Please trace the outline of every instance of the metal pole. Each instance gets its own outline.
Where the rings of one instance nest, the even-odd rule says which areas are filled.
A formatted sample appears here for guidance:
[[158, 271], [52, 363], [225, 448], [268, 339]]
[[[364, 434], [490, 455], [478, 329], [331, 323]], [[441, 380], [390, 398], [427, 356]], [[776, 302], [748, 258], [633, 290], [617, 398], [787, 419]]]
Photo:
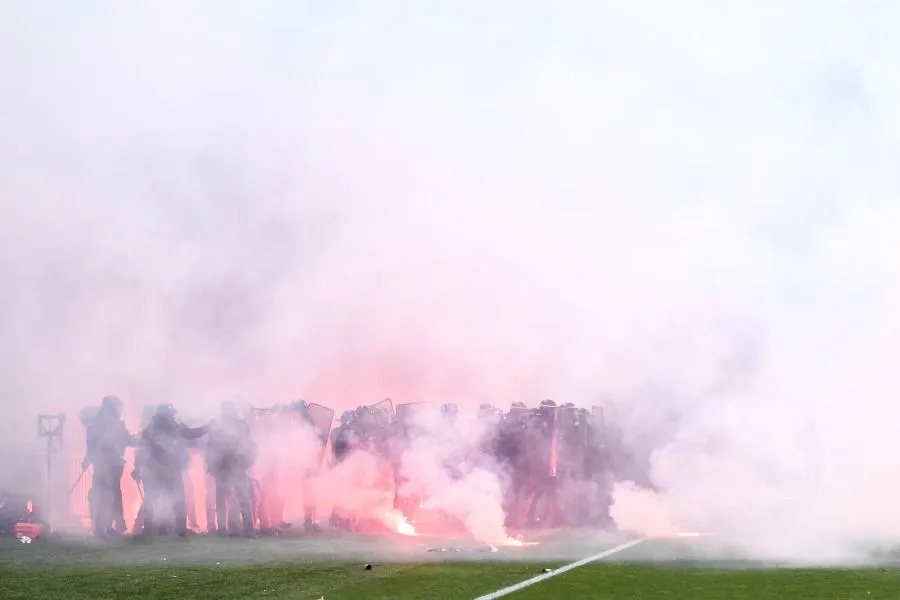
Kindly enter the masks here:
[[46, 495], [46, 517], [43, 519], [48, 522], [51, 522], [52, 482], [52, 460], [53, 438], [47, 437], [47, 484]]

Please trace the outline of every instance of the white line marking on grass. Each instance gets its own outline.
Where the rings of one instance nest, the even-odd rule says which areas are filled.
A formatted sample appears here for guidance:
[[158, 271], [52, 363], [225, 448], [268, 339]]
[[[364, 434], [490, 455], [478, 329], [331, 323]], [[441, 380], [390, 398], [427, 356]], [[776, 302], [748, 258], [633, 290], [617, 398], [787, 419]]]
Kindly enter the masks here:
[[628, 542], [585, 558], [543, 574], [510, 586], [476, 598], [475, 600], [493, 600], [520, 590], [595, 561], [601, 560], [608, 557], [633, 547], [651, 538], [648, 535]]

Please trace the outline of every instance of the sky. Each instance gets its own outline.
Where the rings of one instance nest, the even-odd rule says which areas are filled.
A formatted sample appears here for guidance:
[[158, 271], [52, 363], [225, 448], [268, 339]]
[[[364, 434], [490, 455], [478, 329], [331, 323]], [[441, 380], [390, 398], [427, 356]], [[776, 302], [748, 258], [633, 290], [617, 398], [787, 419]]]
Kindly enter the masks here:
[[[758, 463], [798, 453], [798, 431], [817, 431], [828, 488], [846, 493], [826, 509], [842, 524], [878, 489], [885, 507], [870, 509], [866, 527], [879, 532], [900, 487], [882, 480], [897, 452], [895, 350], [898, 346], [898, 173], [900, 10], [893, 2], [645, 1], [474, 2], [88, 1], [77, 4], [9, 0], [0, 7], [0, 364], [6, 453], [30, 444], [36, 412], [76, 412], [112, 392], [132, 406], [170, 400], [185, 415], [202, 417], [235, 392], [262, 406], [301, 397], [341, 409], [382, 399], [535, 404], [543, 398], [614, 405], [629, 431], [656, 439], [658, 478], [677, 482], [694, 473], [695, 485], [663, 500], [695, 521], [719, 514], [696, 497], [721, 496], [721, 506], [751, 506], [746, 489], [757, 489]], [[721, 472], [744, 472], [753, 473], [725, 494]], [[695, 449], [715, 438], [721, 450], [710, 459]]]

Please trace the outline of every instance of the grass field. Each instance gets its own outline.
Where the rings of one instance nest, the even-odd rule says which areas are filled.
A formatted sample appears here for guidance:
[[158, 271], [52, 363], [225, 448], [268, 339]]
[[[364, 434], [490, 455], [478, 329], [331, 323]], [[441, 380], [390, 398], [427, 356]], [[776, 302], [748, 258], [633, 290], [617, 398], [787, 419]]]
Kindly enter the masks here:
[[[29, 545], [6, 539], [0, 543], [0, 598], [89, 599], [143, 598], [148, 599], [319, 599], [474, 599], [623, 543], [624, 536], [563, 534], [542, 537], [540, 545], [522, 549], [500, 549], [497, 553], [475, 544], [454, 540], [358, 537], [244, 540], [198, 538], [144, 542], [125, 540], [108, 546], [82, 540], [38, 540]], [[900, 598], [900, 568], [889, 562], [863, 569], [796, 569], [749, 563], [707, 539], [650, 540], [596, 562], [565, 572], [503, 597], [512, 599], [555, 598], [729, 600], [752, 599], [879, 600]]]

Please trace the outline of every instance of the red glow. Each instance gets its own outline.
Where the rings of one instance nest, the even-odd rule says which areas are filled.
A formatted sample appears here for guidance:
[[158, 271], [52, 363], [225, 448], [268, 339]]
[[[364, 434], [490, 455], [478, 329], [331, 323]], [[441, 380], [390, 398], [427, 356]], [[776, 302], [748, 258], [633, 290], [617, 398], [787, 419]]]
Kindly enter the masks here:
[[[461, 522], [437, 509], [426, 509], [428, 499], [418, 496], [400, 506], [392, 464], [378, 457], [363, 452], [337, 464], [313, 462], [294, 464], [296, 457], [313, 456], [312, 450], [302, 446], [303, 435], [295, 435], [289, 426], [280, 421], [273, 421], [271, 436], [276, 442], [265, 445], [260, 459], [251, 474], [256, 495], [256, 527], [262, 531], [276, 531], [285, 523], [300, 523], [299, 519], [308, 517], [323, 526], [333, 513], [347, 521], [355, 531], [381, 531], [385, 528], [401, 536], [461, 534], [465, 527]], [[188, 527], [195, 532], [207, 532], [214, 518], [210, 512], [215, 503], [214, 483], [207, 473], [202, 451], [193, 450], [191, 462], [184, 475]], [[126, 524], [130, 532], [140, 531], [140, 524], [137, 520], [143, 498], [132, 476], [134, 451], [129, 449], [121, 483]], [[90, 526], [87, 494], [91, 484], [91, 470], [89, 469], [71, 494], [71, 513], [80, 519], [86, 530]], [[510, 538], [504, 541], [494, 541], [495, 546], [522, 548], [532, 544]], [[79, 458], [72, 463], [69, 485], [73, 485], [81, 471]]]

